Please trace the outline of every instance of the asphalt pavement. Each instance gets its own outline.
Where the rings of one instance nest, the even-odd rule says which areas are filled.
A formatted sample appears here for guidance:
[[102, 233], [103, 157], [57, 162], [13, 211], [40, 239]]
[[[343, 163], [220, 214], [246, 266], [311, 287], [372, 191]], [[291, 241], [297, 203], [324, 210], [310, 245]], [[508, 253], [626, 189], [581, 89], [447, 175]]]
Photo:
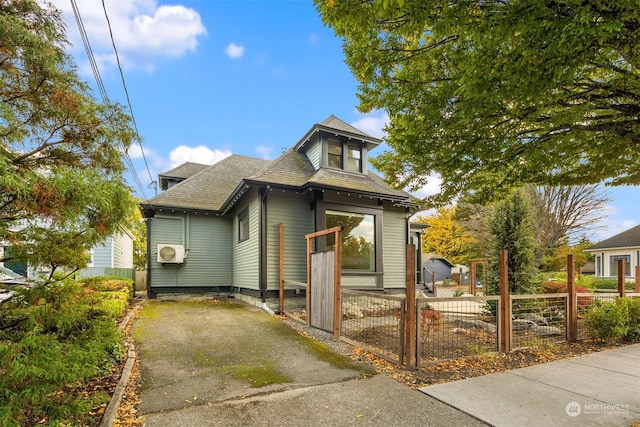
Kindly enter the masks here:
[[255, 307], [231, 300], [217, 303], [210, 301], [152, 301], [147, 302], [133, 324], [132, 333], [140, 354], [142, 386], [139, 408], [147, 427], [164, 426], [441, 426], [486, 426], [483, 422], [453, 407], [381, 374], [374, 375], [368, 368], [315, 344], [281, 321]]

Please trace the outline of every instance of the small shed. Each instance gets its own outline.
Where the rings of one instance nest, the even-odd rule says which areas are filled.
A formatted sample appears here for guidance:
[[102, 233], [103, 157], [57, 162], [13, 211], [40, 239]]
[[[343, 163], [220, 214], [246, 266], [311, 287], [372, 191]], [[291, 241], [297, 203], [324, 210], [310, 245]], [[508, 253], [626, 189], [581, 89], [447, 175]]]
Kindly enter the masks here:
[[431, 253], [423, 254], [422, 258], [423, 262], [422, 265], [424, 281], [432, 281], [434, 272], [436, 276], [436, 281], [441, 281], [445, 279], [450, 279], [452, 276], [452, 269], [455, 265], [444, 257]]

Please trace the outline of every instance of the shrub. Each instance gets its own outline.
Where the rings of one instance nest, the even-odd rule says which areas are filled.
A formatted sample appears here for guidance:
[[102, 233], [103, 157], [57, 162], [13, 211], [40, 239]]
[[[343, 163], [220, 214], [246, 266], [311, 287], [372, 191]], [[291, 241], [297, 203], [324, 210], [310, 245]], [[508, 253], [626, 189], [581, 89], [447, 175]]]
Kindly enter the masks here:
[[[609, 278], [594, 278], [593, 283], [593, 287], [596, 289], [606, 289], [617, 290], [618, 286], [617, 279]], [[625, 285], [625, 290], [634, 290], [634, 283], [628, 281]]]
[[[568, 293], [568, 287], [567, 283], [559, 282], [554, 282], [550, 281], [548, 282], [544, 282], [541, 286], [541, 293]], [[582, 312], [586, 310], [591, 303], [592, 297], [582, 297], [578, 298], [577, 305], [578, 310]], [[576, 293], [588, 293], [591, 291], [589, 289], [579, 286], [575, 286]]]
[[614, 342], [626, 339], [633, 341], [640, 340], [640, 298], [633, 299], [624, 297], [611, 301], [596, 300], [589, 308], [586, 314], [585, 319], [588, 330], [591, 337], [601, 339], [606, 342]]
[[9, 300], [0, 305], [0, 398], [3, 402], [0, 414], [0, 425], [7, 426], [33, 425], [44, 419], [50, 425], [85, 425], [84, 419], [90, 411], [108, 399], [106, 395], [86, 396], [83, 389], [87, 381], [108, 371], [114, 362], [124, 356], [124, 347], [121, 334], [115, 321], [122, 315], [128, 304], [129, 288], [116, 292], [97, 292], [87, 288], [84, 284], [68, 280], [29, 289], [21, 289]]

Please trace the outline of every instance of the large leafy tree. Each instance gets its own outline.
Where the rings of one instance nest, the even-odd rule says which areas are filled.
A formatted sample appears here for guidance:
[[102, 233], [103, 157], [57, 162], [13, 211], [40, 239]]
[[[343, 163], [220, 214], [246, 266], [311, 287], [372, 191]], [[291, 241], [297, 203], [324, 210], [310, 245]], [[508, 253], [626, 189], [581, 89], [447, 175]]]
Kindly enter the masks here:
[[86, 266], [88, 249], [116, 230], [119, 223], [125, 222], [134, 205], [123, 177], [122, 150], [127, 148], [135, 136], [131, 126], [131, 119], [119, 105], [101, 104], [92, 97], [86, 84], [80, 80], [71, 58], [65, 53], [66, 35], [59, 11], [49, 4], [32, 0], [0, 0], [0, 243], [12, 247], [11, 254], [35, 266], [46, 266], [52, 273], [59, 269], [72, 270]]
[[636, 0], [528, 0], [486, 1], [468, 0], [449, 2], [430, 0], [314, 0], [324, 22], [343, 38], [346, 62], [359, 82], [360, 110], [384, 109], [389, 113], [388, 144], [393, 149], [374, 159], [374, 165], [399, 187], [420, 188], [434, 171], [444, 179], [441, 193], [431, 197], [431, 202], [446, 202], [462, 194], [472, 194], [478, 202], [501, 198], [506, 188], [526, 183], [539, 185], [584, 184], [606, 181], [614, 185], [640, 183], [640, 96], [640, 9]]
[[448, 206], [437, 209], [435, 212], [423, 217], [417, 217], [416, 222], [428, 224], [428, 228], [424, 231], [422, 246], [423, 252], [432, 253], [443, 256], [452, 262], [458, 264], [467, 263], [470, 257], [469, 249], [474, 245], [475, 240], [464, 227], [456, 218], [456, 206]]

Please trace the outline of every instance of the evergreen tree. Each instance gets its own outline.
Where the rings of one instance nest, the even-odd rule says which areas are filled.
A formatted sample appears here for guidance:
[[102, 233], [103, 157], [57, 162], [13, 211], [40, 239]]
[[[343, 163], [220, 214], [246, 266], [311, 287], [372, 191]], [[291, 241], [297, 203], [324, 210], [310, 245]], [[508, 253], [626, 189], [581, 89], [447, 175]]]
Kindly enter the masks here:
[[499, 294], [499, 254], [501, 250], [508, 250], [508, 274], [509, 292], [513, 294], [527, 294], [536, 292], [535, 273], [535, 245], [533, 232], [531, 207], [524, 190], [520, 189], [514, 191], [509, 197], [497, 204], [489, 223], [490, 230], [495, 239], [493, 244], [488, 273], [487, 294]]

